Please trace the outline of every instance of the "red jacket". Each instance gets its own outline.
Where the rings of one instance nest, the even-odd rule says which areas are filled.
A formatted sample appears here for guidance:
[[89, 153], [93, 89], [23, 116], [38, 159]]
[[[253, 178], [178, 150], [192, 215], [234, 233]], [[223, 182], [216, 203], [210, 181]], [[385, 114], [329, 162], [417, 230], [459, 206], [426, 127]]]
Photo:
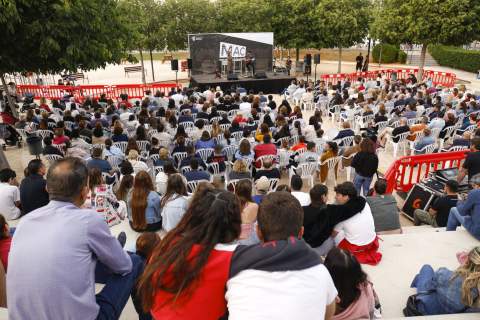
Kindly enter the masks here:
[[[254, 150], [255, 154], [255, 160], [262, 156], [269, 155], [276, 155], [277, 153], [277, 149], [275, 145], [271, 143], [267, 144], [260, 144], [256, 146], [255, 146]], [[260, 161], [256, 161], [255, 165], [258, 168], [262, 167]]]

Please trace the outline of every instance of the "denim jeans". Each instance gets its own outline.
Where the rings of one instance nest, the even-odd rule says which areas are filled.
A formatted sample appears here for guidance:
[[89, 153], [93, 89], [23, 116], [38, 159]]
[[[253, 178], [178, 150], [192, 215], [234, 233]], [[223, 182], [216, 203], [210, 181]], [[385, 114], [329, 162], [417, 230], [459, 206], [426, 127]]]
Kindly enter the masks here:
[[361, 192], [362, 186], [363, 188], [363, 195], [366, 197], [370, 188], [370, 187], [373, 177], [364, 177], [358, 174], [356, 174], [353, 182], [356, 190], [360, 196]]
[[136, 281], [143, 271], [144, 265], [144, 261], [138, 256], [132, 253], [130, 257], [132, 261], [132, 270], [130, 273], [123, 275], [113, 273], [102, 263], [98, 262], [95, 271], [95, 282], [98, 283], [105, 284], [104, 288], [96, 295], [96, 302], [100, 308], [97, 318], [99, 320], [119, 319], [120, 316], [129, 298], [134, 292]]
[[430, 265], [424, 265], [416, 276], [412, 282], [411, 287], [417, 289], [418, 296], [417, 297], [417, 309], [425, 315], [433, 315], [441, 313], [440, 310], [442, 309], [438, 301], [437, 296], [435, 290], [436, 289], [435, 282], [435, 272]]
[[455, 231], [457, 227], [464, 224], [465, 217], [461, 216], [457, 208], [455, 207], [454, 207], [450, 209], [450, 213], [449, 214], [446, 229], [448, 231]]

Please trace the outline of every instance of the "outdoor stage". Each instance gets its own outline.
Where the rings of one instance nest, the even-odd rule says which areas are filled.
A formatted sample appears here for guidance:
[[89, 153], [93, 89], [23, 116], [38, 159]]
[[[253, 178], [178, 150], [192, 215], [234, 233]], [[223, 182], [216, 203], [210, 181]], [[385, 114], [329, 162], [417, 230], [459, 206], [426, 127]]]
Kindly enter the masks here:
[[238, 80], [229, 80], [225, 77], [219, 78], [215, 78], [215, 74], [203, 75], [194, 75], [191, 79], [191, 83], [193, 87], [198, 87], [202, 90], [205, 90], [209, 87], [215, 87], [220, 86], [223, 91], [235, 89], [238, 87], [242, 87], [248, 91], [253, 90], [256, 94], [260, 91], [266, 94], [279, 94], [288, 86], [295, 77], [282, 74], [275, 74], [272, 72], [266, 72], [267, 78], [265, 79], [246, 78], [240, 75], [238, 76]]

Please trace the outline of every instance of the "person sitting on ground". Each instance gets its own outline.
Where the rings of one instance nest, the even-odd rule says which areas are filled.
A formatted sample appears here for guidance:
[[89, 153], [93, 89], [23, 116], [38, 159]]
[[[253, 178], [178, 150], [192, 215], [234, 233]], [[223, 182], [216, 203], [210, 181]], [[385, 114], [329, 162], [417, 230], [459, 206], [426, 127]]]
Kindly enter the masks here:
[[174, 174], [168, 177], [167, 188], [164, 196], [162, 197], [160, 205], [162, 209], [162, 225], [164, 231], [168, 232], [174, 228], [178, 225], [187, 209], [188, 205], [187, 190], [184, 180], [182, 176], [178, 174]]
[[149, 231], [159, 231], [162, 227], [162, 222], [160, 202], [160, 197], [154, 190], [153, 183], [149, 174], [145, 171], [141, 171], [136, 174], [133, 187], [127, 197], [127, 209], [130, 226], [133, 230], [138, 232]]
[[336, 320], [359, 319], [365, 319], [380, 318], [380, 305], [372, 284], [368, 279], [368, 277], [355, 257], [348, 251], [337, 248], [333, 248], [326, 257], [325, 262], [325, 266], [329, 272], [338, 291], [338, 296], [336, 301], [335, 316], [331, 319]]
[[200, 156], [196, 154], [195, 147], [189, 144], [186, 148], [187, 156], [181, 160], [179, 167], [180, 169], [184, 167], [189, 166], [192, 159], [196, 159], [199, 165], [200, 166], [201, 166], [205, 171], [207, 167], [206, 165]]
[[303, 182], [302, 178], [298, 175], [294, 174], [296, 175], [292, 175], [290, 182], [291, 190], [292, 188], [291, 194], [300, 202], [301, 206], [308, 206], [311, 202], [309, 194], [305, 192], [302, 192], [301, 190], [303, 186]]
[[8, 223], [5, 218], [1, 213], [0, 215], [0, 257], [3, 268], [5, 273], [8, 273], [8, 258], [11, 247], [12, 241], [12, 237]]
[[402, 231], [399, 219], [399, 212], [396, 200], [394, 196], [390, 194], [386, 194], [387, 190], [387, 182], [383, 179], [378, 179], [374, 185], [374, 191], [372, 195], [366, 197], [367, 202], [370, 207], [375, 226], [375, 230], [377, 234], [402, 233]]
[[21, 198], [18, 181], [17, 180], [15, 171], [8, 168], [0, 170], [0, 214], [3, 214], [7, 220], [11, 220], [18, 219], [21, 215]]
[[156, 176], [155, 179], [156, 188], [157, 192], [161, 195], [165, 195], [167, 186], [168, 179], [170, 175], [178, 173], [178, 172], [175, 167], [173, 162], [169, 161], [166, 161], [163, 166], [163, 171], [159, 171]]
[[264, 197], [268, 192], [270, 188], [270, 182], [267, 177], [263, 176], [261, 177], [255, 181], [255, 189], [256, 193], [257, 194], [252, 197], [253, 201], [259, 205], [262, 201]]
[[[350, 128], [350, 124], [348, 121], [344, 121], [346, 122], [343, 122], [342, 127], [343, 129], [339, 131], [337, 135], [333, 140], [338, 140], [355, 135], [354, 131]], [[343, 146], [343, 141], [339, 143], [339, 146]]]
[[[349, 251], [354, 254], [360, 263], [365, 264], [378, 265], [383, 255], [377, 251], [379, 247], [378, 237], [375, 232], [375, 227], [373, 217], [369, 206], [367, 203], [362, 210], [358, 212], [352, 217], [336, 225], [332, 234], [335, 237], [339, 240], [338, 247]], [[337, 204], [345, 204], [352, 198], [357, 197], [357, 191], [352, 182], [345, 182], [338, 185], [334, 189], [336, 193], [335, 197]]]
[[128, 194], [133, 186], [134, 181], [134, 177], [130, 174], [127, 174], [123, 176], [115, 193], [117, 200], [126, 202], [127, 203]]
[[58, 155], [63, 157], [63, 153], [56, 147], [52, 146], [52, 138], [47, 136], [43, 140], [44, 147], [42, 151], [42, 154], [45, 155]]
[[[9, 257], [9, 270], [7, 274], [7, 295], [9, 317], [17, 319], [37, 319], [41, 314], [44, 319], [74, 319], [80, 317], [86, 319], [119, 318], [135, 286], [137, 279], [143, 268], [143, 263], [138, 256], [126, 253], [117, 239], [113, 237], [102, 216], [89, 209], [80, 209], [88, 193], [88, 169], [80, 159], [66, 158], [53, 163], [48, 170], [47, 179], [47, 186], [51, 200], [49, 204], [25, 216], [17, 226]], [[95, 297], [95, 283], [105, 283], [103, 288]], [[49, 255], [50, 263], [45, 263], [45, 252]], [[25, 308], [23, 303], [28, 303], [29, 307]], [[35, 290], [30, 286], [35, 282]], [[51, 262], [57, 266], [52, 267]]]
[[417, 209], [414, 212], [414, 224], [417, 226], [423, 223], [430, 225], [435, 228], [442, 227], [446, 227], [448, 218], [451, 208], [452, 208], [457, 206], [458, 196], [458, 182], [454, 180], [448, 180], [445, 184], [444, 191], [445, 195], [440, 197], [436, 198], [430, 206], [428, 211]]
[[153, 253], [153, 252], [155, 248], [161, 240], [161, 239], [158, 233], [154, 232], [144, 232], [137, 238], [135, 248], [136, 248], [136, 252], [135, 253], [145, 261], [148, 261]]
[[480, 241], [480, 174], [477, 174], [470, 179], [470, 183], [474, 189], [469, 192], [465, 201], [458, 201], [456, 207], [451, 207], [448, 217], [446, 228], [447, 231], [455, 231], [458, 226], [461, 225], [473, 236]]
[[233, 165], [232, 169], [229, 174], [228, 179], [230, 180], [251, 179], [251, 173], [249, 172], [245, 163], [243, 160], [236, 160]]
[[192, 319], [198, 317], [200, 313], [204, 320], [216, 320], [225, 315], [227, 311], [225, 297], [225, 291], [234, 247], [228, 244], [236, 240], [240, 234], [241, 226], [240, 204], [237, 197], [232, 193], [215, 189], [209, 184], [199, 186], [185, 214], [177, 227], [167, 234], [155, 249], [138, 284], [138, 292], [142, 301], [144, 310], [150, 312], [154, 318], [163, 319]]
[[[233, 319], [296, 319], [300, 313], [305, 319], [330, 319], [335, 311], [335, 299], [337, 292], [330, 275], [321, 262], [320, 258], [308, 245], [302, 238], [303, 230], [303, 212], [299, 202], [290, 194], [286, 192], [274, 192], [265, 196], [259, 208], [257, 234], [262, 243], [252, 246], [238, 246], [233, 254], [225, 297], [228, 305], [229, 317]], [[291, 291], [296, 293], [296, 299], [289, 299]], [[267, 305], [276, 307], [263, 308]], [[283, 281], [278, 281], [280, 275]], [[290, 262], [285, 264], [286, 259]]]
[[365, 199], [359, 196], [352, 197], [344, 204], [326, 204], [328, 190], [325, 185], [317, 184], [310, 191], [311, 205], [303, 207], [305, 216], [304, 219], [304, 229], [305, 227], [304, 237], [305, 241], [321, 256], [325, 256], [335, 245], [333, 237], [331, 236], [335, 226], [339, 223], [348, 219], [364, 209], [366, 203]]
[[129, 162], [130, 162], [133, 168], [135, 175], [139, 173], [137, 172], [144, 171], [148, 171], [149, 169], [147, 164], [139, 159], [139, 153], [135, 150], [130, 150], [127, 157], [128, 161]]
[[309, 192], [311, 203], [306, 206], [302, 206], [304, 214], [304, 219], [303, 223], [304, 229], [304, 238], [306, 239], [311, 237], [314, 232], [313, 230], [319, 219], [320, 210], [327, 207], [327, 199], [328, 189], [325, 185], [321, 184], [316, 184], [311, 188]]
[[103, 216], [107, 224], [111, 227], [121, 222], [126, 216], [126, 202], [117, 200], [116, 196], [108, 185], [106, 185], [100, 170], [97, 168], [89, 169], [89, 193], [82, 208], [92, 208], [96, 210], [98, 214]]
[[199, 163], [197, 159], [193, 157], [190, 161], [190, 165], [191, 171], [188, 171], [184, 173], [184, 175], [188, 182], [192, 181], [196, 181], [203, 180], [210, 181], [210, 175], [207, 171], [201, 170], [199, 170]]
[[261, 168], [261, 161], [258, 160], [260, 157], [268, 155], [276, 156], [277, 154], [277, 149], [275, 145], [271, 141], [271, 136], [269, 135], [264, 135], [262, 144], [259, 144], [254, 147], [255, 159], [256, 160], [255, 165], [256, 168]]
[[460, 265], [455, 271], [442, 267], [436, 271], [428, 264], [422, 266], [421, 270], [415, 277], [412, 282], [411, 287], [417, 289], [418, 294], [415, 300], [415, 306], [419, 313], [423, 315], [436, 315], [462, 313], [471, 313], [480, 312], [480, 296], [478, 290], [480, 286], [480, 247], [478, 246], [469, 252], [457, 254]]
[[270, 159], [265, 159], [263, 162], [263, 167], [259, 170], [256, 171], [254, 178], [254, 180], [258, 180], [260, 177], [264, 176], [270, 179], [274, 178], [279, 179], [280, 179], [280, 171], [275, 167], [273, 167], [273, 161]]
[[49, 200], [49, 196], [46, 187], [46, 181], [44, 177], [46, 173], [46, 168], [42, 161], [38, 159], [33, 159], [28, 164], [26, 171], [25, 178], [22, 180], [19, 188], [20, 192], [20, 201], [22, 204], [22, 215], [24, 215], [48, 204]]
[[251, 180], [243, 179], [237, 183], [235, 189], [235, 193], [240, 200], [241, 210], [241, 217], [242, 223], [241, 228], [241, 232], [238, 243], [245, 245], [249, 245], [258, 243], [259, 241], [256, 235], [255, 224], [257, 220], [258, 204], [253, 201], [252, 196], [252, 184]]

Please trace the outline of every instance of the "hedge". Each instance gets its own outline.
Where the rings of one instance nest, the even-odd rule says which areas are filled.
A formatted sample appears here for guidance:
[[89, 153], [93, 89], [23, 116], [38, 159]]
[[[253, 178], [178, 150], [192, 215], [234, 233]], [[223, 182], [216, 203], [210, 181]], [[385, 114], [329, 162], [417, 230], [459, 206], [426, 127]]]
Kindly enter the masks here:
[[480, 70], [480, 50], [466, 50], [461, 48], [449, 46], [437, 45], [429, 45], [428, 50], [431, 55], [440, 65], [476, 73]]
[[375, 45], [372, 51], [373, 62], [379, 62], [380, 56], [380, 49], [381, 51], [381, 63], [391, 63], [398, 62], [405, 63], [407, 57], [406, 53], [400, 50], [398, 46], [382, 43], [384, 44], [379, 44]]

